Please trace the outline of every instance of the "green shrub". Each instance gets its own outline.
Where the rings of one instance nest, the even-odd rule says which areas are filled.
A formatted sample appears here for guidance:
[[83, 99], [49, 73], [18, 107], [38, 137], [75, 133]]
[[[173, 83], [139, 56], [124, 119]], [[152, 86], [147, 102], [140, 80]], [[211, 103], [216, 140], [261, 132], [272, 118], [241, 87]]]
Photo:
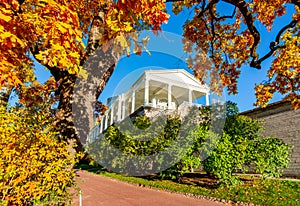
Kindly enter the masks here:
[[264, 175], [266, 177], [279, 177], [282, 173], [282, 169], [288, 167], [290, 159], [289, 157], [290, 155], [289, 151], [292, 147], [288, 145], [281, 140], [273, 137], [266, 137], [260, 139], [256, 142], [255, 147], [256, 154], [254, 155], [255, 171], [259, 173]]
[[[228, 134], [224, 133], [221, 137], [215, 134], [211, 134], [206, 137], [209, 138], [205, 141], [204, 150], [210, 151], [209, 155], [207, 159], [203, 161], [203, 167], [206, 172], [213, 175], [219, 179], [219, 183], [227, 185], [237, 183], [237, 178], [232, 174], [238, 169], [242, 169], [245, 162], [247, 158], [248, 140], [246, 139], [235, 137], [235, 139], [239, 141], [233, 142], [231, 137]], [[215, 148], [212, 147], [215, 146]]]
[[[258, 133], [263, 129], [262, 122], [249, 117], [237, 115], [238, 109], [235, 103], [229, 102], [226, 105], [226, 115], [222, 114], [223, 105], [212, 106], [204, 107], [199, 110], [200, 116], [199, 124], [195, 131], [195, 125], [182, 122], [178, 116], [172, 117], [168, 117], [166, 122], [159, 118], [152, 123], [147, 117], [137, 117], [133, 123], [134, 127], [127, 127], [121, 124], [120, 128], [130, 128], [122, 132], [114, 125], [110, 126], [104, 134], [105, 141], [98, 140], [92, 143], [89, 148], [92, 154], [95, 154], [95, 158], [101, 162], [110, 162], [112, 171], [116, 169], [120, 172], [138, 171], [154, 165], [159, 169], [164, 169], [164, 163], [170, 158], [179, 160], [174, 165], [158, 174], [163, 178], [169, 178], [178, 180], [183, 174], [191, 170], [191, 168], [197, 168], [202, 164], [205, 171], [219, 179], [219, 183], [227, 185], [239, 182], [237, 176], [232, 175], [236, 172], [247, 172], [249, 167], [254, 167], [256, 171], [266, 176], [279, 176], [281, 172], [281, 168], [287, 167], [289, 160], [289, 147], [281, 141], [275, 138], [261, 138]], [[146, 157], [166, 150], [169, 149], [167, 154], [156, 159], [151, 163], [143, 161]], [[225, 119], [225, 126], [222, 134], [219, 135], [209, 129], [212, 124], [218, 127], [223, 125]], [[140, 162], [130, 162], [131, 156], [140, 156]], [[175, 147], [171, 147], [174, 140], [182, 142]], [[117, 148], [122, 153], [121, 155], [109, 147]], [[182, 125], [187, 132], [180, 132]], [[195, 121], [191, 114], [191, 118], [186, 121]], [[183, 150], [187, 144], [190, 148]], [[217, 111], [212, 114], [212, 109]]]
[[253, 167], [255, 171], [265, 176], [269, 176], [276, 177], [280, 176], [282, 171], [281, 168], [287, 168], [289, 161], [289, 151], [290, 147], [281, 140], [273, 137], [267, 137], [263, 138], [259, 136], [259, 132], [263, 129], [262, 122], [245, 116], [234, 115], [228, 117], [226, 120], [224, 131], [220, 137], [215, 134], [208, 134], [204, 143], [203, 152], [211, 151], [207, 159], [202, 162], [204, 170], [218, 178], [220, 183], [225, 185], [238, 183], [238, 178], [232, 174], [238, 172], [247, 172], [249, 167]]

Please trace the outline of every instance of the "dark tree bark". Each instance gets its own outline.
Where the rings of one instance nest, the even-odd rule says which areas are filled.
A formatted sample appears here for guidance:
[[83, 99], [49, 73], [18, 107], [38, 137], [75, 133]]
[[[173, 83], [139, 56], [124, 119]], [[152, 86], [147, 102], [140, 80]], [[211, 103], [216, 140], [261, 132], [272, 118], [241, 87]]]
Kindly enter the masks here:
[[0, 90], [0, 105], [6, 107], [8, 106], [8, 102], [12, 91], [12, 88], [10, 87], [2, 87]]

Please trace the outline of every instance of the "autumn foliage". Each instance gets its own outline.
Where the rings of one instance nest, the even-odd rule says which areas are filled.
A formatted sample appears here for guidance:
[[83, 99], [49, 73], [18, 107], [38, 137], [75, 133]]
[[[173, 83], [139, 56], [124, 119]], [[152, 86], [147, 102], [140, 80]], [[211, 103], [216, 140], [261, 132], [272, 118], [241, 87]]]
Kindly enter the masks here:
[[[256, 105], [265, 106], [271, 99], [276, 91], [285, 96], [285, 100], [290, 100], [295, 108], [300, 107], [300, 38], [300, 23], [300, 2], [297, 0], [276, 0], [272, 1], [260, 0], [249, 1], [243, 0], [239, 1], [233, 0], [204, 0], [196, 1], [193, 0], [189, 1], [174, 1], [173, 8], [174, 13], [178, 13], [185, 9], [193, 10], [194, 14], [192, 18], [185, 23], [183, 36], [186, 38], [184, 42], [185, 45], [184, 50], [189, 53], [193, 54], [188, 59], [188, 66], [193, 69], [195, 74], [199, 79], [204, 80], [209, 74], [212, 80], [210, 85], [213, 90], [221, 93], [223, 86], [227, 87], [228, 92], [233, 94], [237, 93], [237, 83], [242, 70], [242, 66], [249, 66], [256, 69], [262, 69], [267, 72], [265, 82], [256, 85], [255, 89], [257, 100]], [[277, 33], [273, 40], [270, 41], [269, 47], [263, 48], [263, 52], [259, 52], [258, 48], [264, 40], [262, 33], [263, 29], [269, 32], [274, 28]], [[286, 14], [289, 5], [289, 11], [293, 13], [291, 20], [281, 25], [274, 24], [275, 20]], [[263, 62], [270, 57], [272, 64], [267, 68], [263, 68]], [[204, 67], [203, 62], [208, 61], [207, 57], [212, 64], [212, 68]], [[225, 6], [226, 9], [221, 9]]]
[[68, 199], [68, 187], [73, 186], [73, 179], [75, 174], [71, 166], [74, 162], [74, 158], [69, 152], [69, 147], [66, 142], [58, 142], [57, 137], [58, 133], [51, 131], [51, 122], [54, 119], [49, 114], [42, 111], [38, 112], [24, 108], [12, 108], [8, 111], [4, 108], [0, 106], [0, 157], [0, 205], [23, 205], [42, 204], [54, 205], [66, 203]]

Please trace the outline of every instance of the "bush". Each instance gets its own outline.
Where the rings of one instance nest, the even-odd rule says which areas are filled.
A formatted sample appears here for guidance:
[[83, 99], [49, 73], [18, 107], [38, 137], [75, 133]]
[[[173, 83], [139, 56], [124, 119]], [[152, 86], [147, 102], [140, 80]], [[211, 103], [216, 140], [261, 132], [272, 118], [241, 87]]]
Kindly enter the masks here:
[[0, 194], [1, 204], [6, 205], [31, 205], [35, 204], [62, 205], [66, 203], [69, 199], [68, 187], [73, 184], [74, 172], [71, 167], [74, 163], [73, 156], [69, 153], [67, 143], [57, 141], [57, 133], [51, 131], [51, 123], [53, 119], [48, 113], [41, 111], [38, 112], [24, 108], [11, 108], [8, 112], [4, 107], [0, 107], [0, 123], [1, 121], [0, 132], [1, 136], [0, 141]]
[[[249, 143], [247, 139], [235, 137], [235, 139], [239, 141], [233, 142], [231, 137], [225, 133], [219, 138], [217, 134], [208, 135], [206, 142], [215, 142], [219, 139], [218, 143], [213, 143], [217, 145], [210, 153], [207, 159], [203, 161], [203, 167], [206, 172], [213, 175], [219, 179], [219, 183], [227, 185], [238, 183], [238, 179], [232, 174], [238, 169], [242, 169], [246, 161], [247, 157], [247, 149], [249, 149], [248, 145]], [[203, 146], [205, 149], [212, 146], [208, 144]]]
[[290, 154], [289, 151], [292, 147], [288, 145], [281, 140], [273, 137], [266, 137], [260, 139], [256, 142], [255, 147], [256, 154], [254, 155], [255, 171], [259, 173], [264, 175], [266, 177], [278, 177], [281, 175], [282, 171], [283, 168], [287, 168], [289, 164], [290, 158], [289, 159]]
[[[104, 135], [105, 141], [97, 140], [89, 145], [89, 149], [98, 161], [109, 162], [112, 170], [130, 174], [135, 171], [138, 176], [138, 171], [146, 168], [155, 167], [164, 171], [160, 172], [160, 177], [165, 178], [169, 178], [178, 180], [183, 174], [189, 171], [193, 168], [198, 168], [202, 164], [205, 171], [219, 179], [219, 183], [227, 185], [238, 183], [238, 178], [232, 174], [236, 172], [247, 172], [248, 168], [252, 167], [258, 172], [266, 176], [279, 176], [281, 172], [281, 168], [287, 167], [289, 160], [289, 147], [280, 140], [273, 138], [261, 138], [258, 133], [263, 129], [262, 122], [249, 117], [237, 115], [238, 109], [235, 103], [229, 102], [226, 105], [227, 114], [224, 116], [222, 105], [204, 107], [199, 110], [201, 120], [194, 121], [194, 116], [187, 120], [198, 124], [198, 130], [195, 131], [195, 124], [187, 124], [178, 117], [169, 117], [166, 122], [158, 120], [153, 123], [145, 117], [137, 117], [134, 122], [134, 127], [120, 126], [129, 130], [120, 132], [118, 128], [114, 125], [108, 128]], [[210, 125], [216, 124], [218, 128], [224, 128], [220, 125], [226, 117], [225, 126], [222, 135], [215, 134], [216, 130], [213, 131], [209, 130]], [[145, 161], [147, 157], [170, 148], [166, 154], [150, 162]], [[174, 159], [178, 158], [176, 163], [169, 168], [165, 170], [164, 165], [169, 159]], [[129, 160], [134, 156], [139, 156], [140, 162]], [[180, 143], [176, 147], [172, 148], [172, 142], [175, 140]], [[181, 126], [184, 126], [185, 133], [180, 132]], [[123, 154], [121, 154], [110, 148], [116, 148]], [[213, 115], [211, 110], [217, 110]], [[191, 148], [183, 149], [187, 145]]]
[[[146, 117], [136, 117], [133, 123], [135, 127], [127, 127], [121, 124], [120, 128], [131, 128], [127, 131], [120, 131], [117, 126], [113, 125], [108, 128], [104, 134], [103, 137], [89, 144], [88, 150], [99, 163], [101, 165], [106, 167], [110, 170], [117, 171], [121, 173], [126, 173], [139, 175], [140, 171], [157, 171], [165, 170], [165, 162], [169, 163], [169, 159], [178, 159], [178, 162], [170, 168], [160, 173], [161, 178], [168, 178], [177, 179], [184, 173], [194, 167], [198, 167], [200, 164], [200, 159], [192, 155], [194, 149], [183, 149], [185, 146], [194, 141], [193, 135], [180, 135], [181, 120], [178, 116], [166, 117], [162, 117], [153, 122], [149, 122]], [[162, 151], [164, 155], [154, 155]], [[152, 154], [156, 157], [150, 161]], [[175, 139], [178, 144], [172, 145]], [[139, 157], [133, 161], [133, 157]]]
[[[161, 178], [165, 179], [169, 179], [178, 180], [185, 174], [183, 173], [189, 172], [192, 170], [190, 169], [199, 168], [201, 164], [200, 154], [201, 152], [201, 147], [204, 139], [207, 132], [205, 128], [206, 127], [203, 127], [199, 126], [197, 131], [191, 132], [184, 137], [186, 141], [192, 143], [192, 146], [187, 150], [185, 155], [182, 156], [178, 162], [168, 169], [160, 173]], [[180, 148], [177, 149], [180, 150]]]
[[227, 118], [223, 134], [219, 137], [215, 134], [208, 134], [204, 144], [204, 151], [212, 150], [207, 159], [203, 163], [203, 167], [205, 171], [213, 175], [219, 179], [219, 183], [227, 185], [238, 183], [238, 178], [232, 174], [235, 172], [247, 172], [249, 167], [253, 167], [255, 171], [263, 175], [263, 176], [276, 177], [280, 176], [282, 171], [281, 168], [287, 168], [289, 161], [289, 153], [290, 147], [281, 140], [273, 137], [267, 137], [263, 138], [259, 136], [259, 132], [263, 129], [261, 122], [252, 118], [243, 116], [234, 115]]

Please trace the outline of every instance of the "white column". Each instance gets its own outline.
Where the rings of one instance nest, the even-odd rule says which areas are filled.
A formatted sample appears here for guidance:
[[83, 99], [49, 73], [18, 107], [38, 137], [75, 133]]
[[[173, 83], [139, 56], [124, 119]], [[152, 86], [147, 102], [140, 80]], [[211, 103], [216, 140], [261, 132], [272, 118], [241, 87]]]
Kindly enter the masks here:
[[123, 99], [122, 106], [122, 120], [125, 119], [125, 114], [126, 110], [125, 112], [126, 108], [126, 101], [127, 100]]
[[171, 90], [172, 86], [171, 84], [168, 84], [168, 109], [172, 109], [172, 94]]
[[104, 129], [107, 129], [108, 125], [108, 115], [106, 113], [105, 118], [105, 125]]
[[98, 124], [96, 127], [95, 138], [97, 138], [99, 134], [99, 129], [100, 125]]
[[189, 104], [192, 104], [192, 91], [193, 90], [189, 89]]
[[114, 120], [114, 105], [111, 105], [111, 114], [110, 125], [112, 125]]
[[206, 106], [210, 105], [209, 104], [209, 93], [206, 93]]
[[149, 80], [147, 79], [145, 79], [145, 94], [144, 101], [144, 105], [149, 105]]
[[104, 117], [102, 115], [101, 117], [100, 130], [100, 135], [103, 131], [103, 127], [104, 123], [103, 124]]
[[122, 115], [121, 117], [122, 113], [122, 99], [120, 94], [118, 97], [118, 109], [117, 113], [118, 117], [117, 116], [117, 121], [121, 121]]
[[135, 110], [135, 91], [133, 91], [132, 95], [132, 99], [131, 112], [132, 114]]

